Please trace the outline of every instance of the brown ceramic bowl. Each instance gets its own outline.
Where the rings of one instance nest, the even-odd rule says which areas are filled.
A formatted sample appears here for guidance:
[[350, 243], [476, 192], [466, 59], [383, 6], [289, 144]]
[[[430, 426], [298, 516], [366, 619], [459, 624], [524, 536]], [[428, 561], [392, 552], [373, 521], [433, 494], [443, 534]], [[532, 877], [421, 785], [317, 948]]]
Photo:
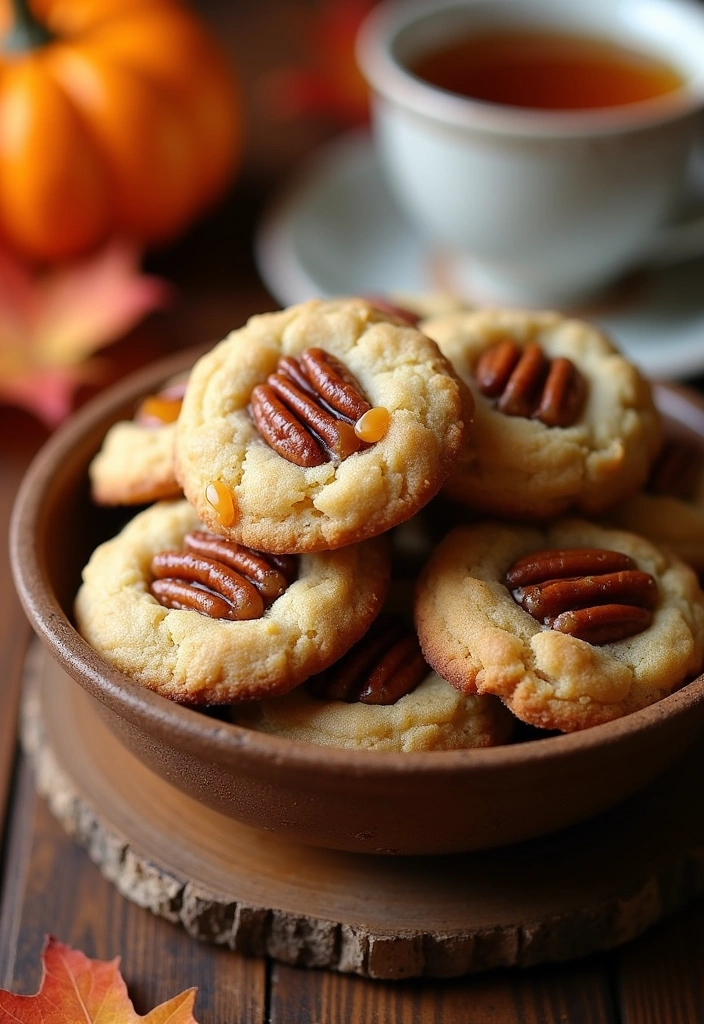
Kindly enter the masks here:
[[[147, 368], [96, 398], [51, 438], [30, 467], [17, 498], [11, 525], [11, 553], [16, 585], [33, 628], [65, 671], [97, 701], [102, 716], [121, 741], [154, 772], [225, 815], [310, 844], [352, 851], [415, 854], [445, 853], [492, 847], [536, 837], [586, 819], [628, 797], [654, 779], [692, 743], [704, 725], [704, 676], [656, 704], [616, 721], [575, 734], [548, 737], [497, 748], [453, 752], [394, 754], [324, 748], [249, 731], [171, 702], [147, 690], [106, 663], [79, 636], [72, 623], [72, 604], [83, 567], [95, 545], [115, 533], [132, 511], [97, 509], [90, 501], [86, 467], [113, 421], [131, 416], [137, 400], [192, 363], [197, 353], [189, 352]], [[685, 429], [704, 447], [704, 410], [689, 393], [660, 387], [658, 399], [674, 430]]]

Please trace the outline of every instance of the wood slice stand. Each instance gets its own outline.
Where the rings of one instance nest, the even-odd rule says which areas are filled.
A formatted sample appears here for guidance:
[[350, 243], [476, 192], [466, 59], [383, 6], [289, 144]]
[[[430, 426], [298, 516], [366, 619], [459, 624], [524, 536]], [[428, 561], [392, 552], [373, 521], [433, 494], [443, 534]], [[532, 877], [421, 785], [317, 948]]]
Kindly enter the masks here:
[[267, 955], [287, 963], [328, 968], [375, 978], [450, 977], [500, 966], [524, 966], [576, 957], [624, 943], [704, 890], [704, 816], [700, 797], [704, 788], [704, 743], [640, 796], [590, 822], [541, 840], [491, 851], [442, 857], [406, 858], [349, 854], [297, 845], [239, 823], [205, 807], [156, 776], [122, 746], [102, 721], [97, 704], [35, 644], [27, 657], [22, 732], [24, 747], [33, 765], [38, 788], [60, 822], [125, 897], [182, 926], [193, 936], [248, 954]]

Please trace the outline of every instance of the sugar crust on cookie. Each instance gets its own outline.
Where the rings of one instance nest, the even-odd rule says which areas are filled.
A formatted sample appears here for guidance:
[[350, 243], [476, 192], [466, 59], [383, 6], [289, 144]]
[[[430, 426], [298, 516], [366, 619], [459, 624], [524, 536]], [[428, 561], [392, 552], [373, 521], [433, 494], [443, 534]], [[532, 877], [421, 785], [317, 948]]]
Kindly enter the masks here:
[[[657, 701], [701, 670], [704, 653], [704, 598], [692, 569], [639, 536], [577, 519], [566, 519], [541, 529], [490, 523], [454, 529], [438, 547], [419, 580], [415, 611], [416, 626], [426, 660], [444, 677], [463, 692], [494, 693], [522, 720], [543, 728], [572, 731], [608, 721]], [[657, 580], [659, 596], [650, 628], [618, 643], [595, 646], [542, 625], [516, 603], [503, 582], [506, 571], [518, 558], [541, 549], [595, 546], [625, 552]]]
[[202, 526], [187, 501], [158, 503], [133, 518], [118, 536], [97, 547], [83, 573], [83, 583], [74, 602], [78, 631], [108, 661], [140, 683], [176, 701], [197, 704], [229, 703], [283, 694], [342, 655], [367, 630], [383, 603], [388, 586], [389, 560], [385, 539], [380, 538], [339, 550], [301, 556], [298, 577], [259, 619], [233, 622], [212, 619], [195, 611], [164, 608], [148, 591], [151, 557], [164, 550], [179, 550], [185, 533]]
[[[661, 426], [649, 384], [596, 327], [549, 311], [487, 310], [457, 313], [422, 321], [419, 327], [434, 339], [473, 393], [475, 408], [473, 431], [462, 458], [443, 488], [449, 496], [480, 510], [511, 518], [533, 520], [553, 518], [570, 510], [588, 515], [602, 511], [636, 491], [644, 481], [661, 444]], [[508, 337], [522, 347], [534, 340], [549, 358], [565, 357], [571, 360], [587, 380], [587, 394], [583, 411], [572, 427], [548, 427], [538, 420], [504, 415], [477, 389], [473, 371], [480, 354], [495, 341]]]
[[497, 698], [461, 694], [435, 673], [430, 673], [415, 690], [399, 699], [395, 704], [384, 706], [317, 699], [302, 686], [285, 696], [233, 709], [233, 721], [237, 724], [293, 740], [334, 747], [391, 752], [409, 752], [466, 749], [498, 745], [509, 741], [514, 719]]
[[[409, 517], [437, 492], [461, 453], [471, 416], [472, 398], [434, 343], [414, 328], [392, 320], [361, 299], [326, 301], [313, 300], [279, 312], [255, 316], [203, 357], [192, 372], [178, 424], [176, 446], [176, 474], [190, 502], [209, 529], [261, 550], [286, 552], [335, 548], [378, 534]], [[298, 356], [308, 347], [321, 347], [342, 361], [356, 377], [372, 405], [386, 407], [391, 414], [388, 432], [379, 442], [334, 466], [331, 462], [312, 468], [298, 467], [275, 453], [258, 433], [247, 410], [252, 389], [274, 371], [281, 354]], [[235, 519], [231, 526], [223, 525], [206, 499], [205, 490], [212, 481], [222, 481], [234, 495]]]

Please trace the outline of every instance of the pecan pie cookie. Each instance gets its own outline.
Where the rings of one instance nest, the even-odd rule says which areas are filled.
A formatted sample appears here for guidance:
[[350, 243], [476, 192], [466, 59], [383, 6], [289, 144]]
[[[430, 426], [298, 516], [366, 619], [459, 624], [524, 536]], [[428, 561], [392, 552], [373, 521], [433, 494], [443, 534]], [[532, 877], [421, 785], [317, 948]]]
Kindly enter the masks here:
[[264, 732], [326, 746], [402, 752], [461, 749], [497, 745], [509, 741], [515, 720], [497, 698], [462, 694], [431, 670], [424, 660], [412, 626], [395, 617], [383, 614], [345, 655], [326, 670], [285, 696], [234, 708], [231, 718], [235, 723]]
[[101, 447], [89, 466], [91, 496], [96, 503], [102, 505], [123, 505], [143, 504], [162, 499], [175, 498], [181, 495], [181, 489], [175, 478], [173, 452], [176, 420], [179, 414], [187, 382], [187, 373], [167, 382], [159, 392], [143, 399], [132, 420], [117, 421], [108, 431]]
[[275, 313], [256, 316], [199, 360], [192, 373], [176, 433], [176, 475], [200, 519], [214, 532], [269, 552], [295, 552], [331, 549], [371, 537], [410, 517], [437, 492], [462, 452], [472, 408], [471, 396], [432, 341], [415, 329], [359, 298], [324, 302], [315, 300]]
[[639, 536], [575, 519], [565, 519], [542, 529], [488, 523], [455, 529], [441, 543], [419, 579], [414, 615], [426, 661], [463, 693], [496, 694], [521, 720], [542, 728], [572, 731], [608, 721], [657, 701], [701, 670], [704, 653], [704, 598], [692, 569]]
[[260, 554], [203, 530], [191, 506], [183, 501], [158, 503], [133, 518], [118, 536], [98, 547], [86, 567], [75, 605], [76, 624], [83, 637], [109, 662], [144, 685], [178, 702], [197, 704], [231, 703], [284, 693], [340, 656], [365, 632], [381, 608], [388, 587], [389, 563], [386, 542], [381, 538], [339, 550], [290, 558]]
[[549, 519], [572, 509], [592, 516], [635, 492], [644, 481], [660, 446], [660, 424], [649, 385], [594, 326], [550, 312], [486, 310], [449, 315], [424, 321], [421, 328], [435, 340], [475, 397], [475, 420], [471, 440], [459, 464], [445, 484], [445, 493], [479, 510], [517, 519]]

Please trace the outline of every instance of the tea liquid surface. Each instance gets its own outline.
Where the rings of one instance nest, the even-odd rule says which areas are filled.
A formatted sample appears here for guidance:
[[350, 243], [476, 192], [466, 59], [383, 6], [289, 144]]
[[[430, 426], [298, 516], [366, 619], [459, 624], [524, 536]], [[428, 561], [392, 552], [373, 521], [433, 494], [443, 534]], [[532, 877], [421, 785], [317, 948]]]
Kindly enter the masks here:
[[441, 89], [480, 101], [507, 106], [547, 110], [587, 110], [622, 106], [660, 97], [681, 87], [684, 81], [675, 69], [658, 59], [599, 38], [528, 31], [498, 32], [468, 36], [422, 57], [410, 69], [416, 76]]

